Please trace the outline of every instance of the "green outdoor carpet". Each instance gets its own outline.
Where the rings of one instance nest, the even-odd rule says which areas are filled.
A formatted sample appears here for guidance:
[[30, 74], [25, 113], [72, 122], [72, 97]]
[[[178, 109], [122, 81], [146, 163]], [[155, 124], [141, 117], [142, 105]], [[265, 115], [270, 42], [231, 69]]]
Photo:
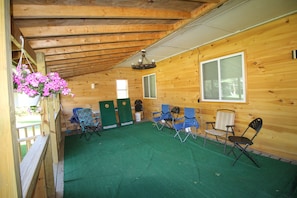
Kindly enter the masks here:
[[223, 154], [223, 146], [218, 144], [209, 142], [204, 148], [201, 136], [196, 139], [189, 138], [184, 144], [174, 137], [174, 130], [164, 128], [162, 132], [153, 127], [151, 121], [102, 131], [101, 136], [93, 135], [89, 141], [76, 135], [65, 137], [64, 166], [64, 198], [80, 197], [121, 198], [141, 198], [146, 197], [153, 198], [166, 197], [170, 198], [229, 197], [253, 198], [278, 197], [296, 197], [297, 173], [297, 166], [262, 156], [254, 156], [262, 168], [258, 168], [244, 156], [232, 167], [233, 155], [227, 156]]

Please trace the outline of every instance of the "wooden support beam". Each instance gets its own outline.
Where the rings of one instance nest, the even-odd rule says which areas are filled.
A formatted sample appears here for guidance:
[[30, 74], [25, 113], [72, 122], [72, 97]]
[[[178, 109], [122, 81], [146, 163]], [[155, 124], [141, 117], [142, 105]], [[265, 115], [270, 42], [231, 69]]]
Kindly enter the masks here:
[[53, 163], [58, 163], [58, 151], [57, 136], [55, 126], [55, 121], [56, 121], [55, 117], [54, 104], [53, 97], [50, 97], [46, 98], [48, 101], [48, 107], [49, 117], [50, 123], [49, 121], [50, 131], [50, 137], [51, 147], [52, 151]]
[[62, 61], [65, 59], [72, 59], [85, 57], [96, 56], [107, 54], [113, 55], [114, 54], [125, 52], [130, 53], [136, 53], [136, 52], [141, 50], [142, 48], [142, 46], [137, 46], [135, 47], [131, 47], [112, 49], [106, 49], [95, 51], [80, 52], [76, 53], [56, 55], [52, 56], [46, 56], [46, 61], [47, 65], [54, 65], [56, 64], [51, 62], [54, 61]]
[[[22, 42], [21, 37], [24, 37], [18, 28], [15, 24], [12, 24], [11, 40], [17, 48], [21, 50], [22, 48]], [[23, 45], [24, 49], [23, 50], [27, 57], [31, 62], [32, 63], [36, 66], [36, 55], [34, 51], [31, 47], [25, 39]]]
[[20, 173], [18, 150], [17, 134], [15, 116], [14, 103], [12, 81], [12, 69], [11, 62], [12, 64], [11, 46], [10, 37], [11, 33], [10, 20], [10, 0], [0, 0], [0, 27], [1, 31], [0, 36], [0, 77], [1, 81], [0, 86], [1, 93], [0, 106], [1, 117], [0, 122], [0, 135], [1, 139], [0, 150], [0, 154], [1, 158], [0, 163], [0, 175], [1, 179], [0, 190], [0, 197], [22, 197]]
[[[51, 120], [50, 111], [51, 107], [49, 103], [48, 98], [43, 98], [41, 101], [41, 131], [43, 135], [49, 135], [50, 139], [50, 144], [49, 142], [48, 147], [45, 158], [45, 167], [46, 183], [46, 187], [48, 191], [47, 193], [48, 197], [55, 197], [54, 174], [53, 173], [53, 154], [54, 156], [52, 149], [52, 138], [53, 138], [50, 132], [51, 130], [51, 122], [54, 122], [54, 120]], [[36, 54], [37, 62], [37, 68], [38, 72], [40, 72], [44, 75], [46, 75], [46, 70], [44, 54], [42, 53], [38, 53]]]
[[58, 37], [52, 37], [41, 39], [32, 39], [28, 41], [33, 49], [51, 48], [54, 47], [73, 46], [77, 45], [98, 44], [114, 42], [135, 41], [139, 41], [150, 40], [159, 39], [165, 36], [165, 32], [156, 32], [152, 33], [128, 33], [122, 34], [100, 35], [90, 35], [80, 36]]
[[38, 52], [43, 52], [46, 56], [51, 55], [57, 55], [73, 53], [83, 52], [103, 50], [109, 49], [113, 49], [130, 47], [141, 46], [145, 46], [149, 45], [155, 41], [156, 40], [146, 40], [144, 41], [132, 41], [113, 43], [96, 44], [90, 45], [72, 46], [60, 48], [52, 48], [36, 50]]
[[108, 55], [105, 55], [99, 56], [101, 55], [95, 56], [81, 57], [79, 58], [67, 59], [56, 61], [52, 61], [48, 63], [47, 64], [47, 68], [58, 68], [63, 65], [66, 67], [69, 65], [71, 65], [77, 63], [82, 63], [89, 62], [102, 59], [105, 56], [105, 58], [121, 59], [121, 60], [126, 58], [128, 54], [129, 55], [132, 55], [131, 51], [126, 53], [122, 53], [112, 54], [117, 56], [113, 56], [106, 54]]
[[173, 30], [173, 25], [171, 24], [133, 24], [131, 25], [120, 25], [122, 26], [116, 25], [79, 25], [81, 26], [73, 25], [68, 25], [50, 26], [28, 27], [20, 27], [20, 29], [25, 36], [30, 38], [41, 37], [60, 36], [83, 35], [100, 34], [107, 33], [111, 33], [134, 32], [153, 32]]
[[120, 7], [93, 6], [95, 5], [89, 6], [67, 5], [49, 5], [23, 4], [13, 4], [13, 10], [14, 18], [68, 18], [122, 18], [131, 18], [154, 19], [181, 19], [190, 18], [190, 12], [172, 10], [164, 9], [154, 9], [134, 8], [128, 7], [124, 8]]

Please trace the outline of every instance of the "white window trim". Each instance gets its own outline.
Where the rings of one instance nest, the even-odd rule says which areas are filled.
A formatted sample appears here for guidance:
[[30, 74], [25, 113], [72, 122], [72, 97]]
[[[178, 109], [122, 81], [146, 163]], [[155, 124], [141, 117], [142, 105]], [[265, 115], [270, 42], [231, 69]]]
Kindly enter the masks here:
[[[210, 102], [217, 102], [236, 103], [246, 103], [246, 97], [247, 99], [246, 90], [246, 78], [245, 63], [245, 59], [244, 52], [241, 52], [237, 53], [220, 57], [205, 61], [201, 62], [200, 65], [200, 74], [201, 92], [201, 97], [202, 95], [201, 101]], [[237, 55], [241, 55], [242, 57], [241, 63], [242, 69], [243, 91], [243, 96], [244, 96], [242, 100], [222, 100], [221, 98], [222, 94], [221, 83], [218, 83], [219, 85], [219, 99], [205, 99], [204, 96], [204, 92], [203, 73], [203, 64], [215, 61], [218, 61], [218, 65], [220, 62], [219, 60], [235, 56], [239, 56]], [[221, 69], [220, 65], [219, 64], [218, 70], [219, 74], [220, 74], [220, 69]], [[219, 76], [218, 74], [218, 78], [219, 82], [221, 82], [220, 75]]]
[[[151, 73], [153, 74], [149, 74], [142, 76], [142, 80], [143, 92], [143, 98], [150, 99], [157, 99], [157, 88], [156, 77], [156, 73]], [[151, 94], [152, 93], [149, 93], [150, 96], [148, 97], [145, 96], [145, 91], [144, 78], [147, 77], [151, 76], [154, 75], [155, 77], [155, 97], [151, 97]], [[150, 87], [149, 86], [149, 90], [150, 92]], [[148, 85], [150, 86], [150, 82]]]

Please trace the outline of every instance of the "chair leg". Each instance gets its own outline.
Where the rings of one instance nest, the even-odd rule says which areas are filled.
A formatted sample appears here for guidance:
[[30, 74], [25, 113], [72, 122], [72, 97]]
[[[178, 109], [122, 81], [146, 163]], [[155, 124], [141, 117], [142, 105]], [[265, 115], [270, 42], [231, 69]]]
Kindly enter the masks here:
[[185, 142], [189, 136], [190, 134], [190, 132], [187, 132], [187, 134], [183, 140], [181, 141], [184, 142]]
[[80, 138], [83, 136], [85, 136], [85, 138], [88, 142], [90, 139], [91, 134], [90, 133], [88, 138], [87, 136], [87, 132], [88, 134], [89, 132], [84, 131], [86, 132], [82, 132], [80, 136]]
[[229, 152], [226, 154], [228, 155], [232, 152], [234, 156], [236, 156], [234, 151], [235, 145], [233, 145], [233, 146]]
[[259, 169], [260, 167], [253, 157], [245, 150], [243, 150], [243, 153], [256, 165]]
[[[246, 145], [244, 148], [239, 145], [240, 144], [235, 144], [235, 145], [241, 152], [239, 156], [237, 157], [236, 158], [234, 162], [233, 163], [233, 167], [235, 164], [242, 155], [243, 154], [249, 158], [259, 169], [260, 167], [257, 162], [256, 162], [254, 158], [252, 158], [248, 152], [246, 150], [249, 145]], [[234, 156], [235, 154], [233, 150]]]
[[153, 123], [153, 126], [157, 128], [158, 130], [162, 130], [164, 126], [165, 125], [160, 124], [156, 122], [157, 123]]
[[205, 147], [207, 135], [207, 134], [206, 132], [204, 138], [204, 142], [203, 146]]
[[226, 154], [226, 149], [227, 139], [225, 139], [224, 148], [224, 154]]
[[179, 133], [181, 131], [176, 131], [176, 133], [174, 137], [174, 139], [177, 135], [178, 137], [182, 143], [183, 141]]
[[101, 136], [99, 132], [99, 127], [98, 126], [94, 126], [89, 128], [91, 129], [89, 130], [92, 130], [92, 132], [98, 134], [96, 135]]

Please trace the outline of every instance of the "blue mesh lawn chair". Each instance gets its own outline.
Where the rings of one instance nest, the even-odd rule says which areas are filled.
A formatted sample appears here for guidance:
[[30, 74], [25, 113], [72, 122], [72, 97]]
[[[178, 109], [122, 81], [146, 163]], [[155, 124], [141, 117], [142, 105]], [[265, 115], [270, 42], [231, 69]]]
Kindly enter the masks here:
[[172, 120], [172, 116], [170, 110], [170, 108], [168, 104], [162, 104], [162, 110], [158, 112], [153, 112], [153, 120], [154, 124], [153, 125], [157, 127], [158, 130], [162, 130], [165, 125], [169, 127], [170, 127], [167, 122], [169, 121], [167, 120]]
[[[84, 108], [77, 110], [77, 115], [79, 120], [81, 131], [80, 139], [83, 135], [88, 141], [92, 133], [90, 132], [93, 132], [100, 136], [99, 132], [100, 128], [100, 124], [98, 120], [100, 118], [96, 117], [93, 117], [93, 113], [91, 109], [89, 108]], [[89, 137], [86, 135], [89, 134]]]
[[[178, 137], [179, 138], [181, 142], [185, 142], [190, 135], [195, 139], [196, 139], [196, 137], [197, 129], [199, 128], [199, 124], [195, 116], [195, 109], [193, 108], [184, 108], [184, 116], [180, 118], [175, 119], [175, 121], [173, 125], [174, 130], [175, 128], [176, 133], [174, 137]], [[181, 134], [181, 133], [185, 133], [185, 135], [183, 138]], [[195, 131], [191, 131], [194, 129], [195, 129]]]
[[73, 123], [79, 124], [79, 120], [77, 115], [77, 111], [81, 109], [83, 109], [79, 107], [77, 108], [73, 108], [72, 112], [73, 110], [73, 114], [71, 118], [70, 117], [70, 122]]
[[73, 111], [73, 114], [69, 121], [73, 124], [75, 125], [76, 129], [77, 130], [78, 130], [80, 125], [79, 120], [77, 115], [77, 111], [83, 108], [79, 107], [76, 107], [78, 108], [73, 108], [72, 113]]

